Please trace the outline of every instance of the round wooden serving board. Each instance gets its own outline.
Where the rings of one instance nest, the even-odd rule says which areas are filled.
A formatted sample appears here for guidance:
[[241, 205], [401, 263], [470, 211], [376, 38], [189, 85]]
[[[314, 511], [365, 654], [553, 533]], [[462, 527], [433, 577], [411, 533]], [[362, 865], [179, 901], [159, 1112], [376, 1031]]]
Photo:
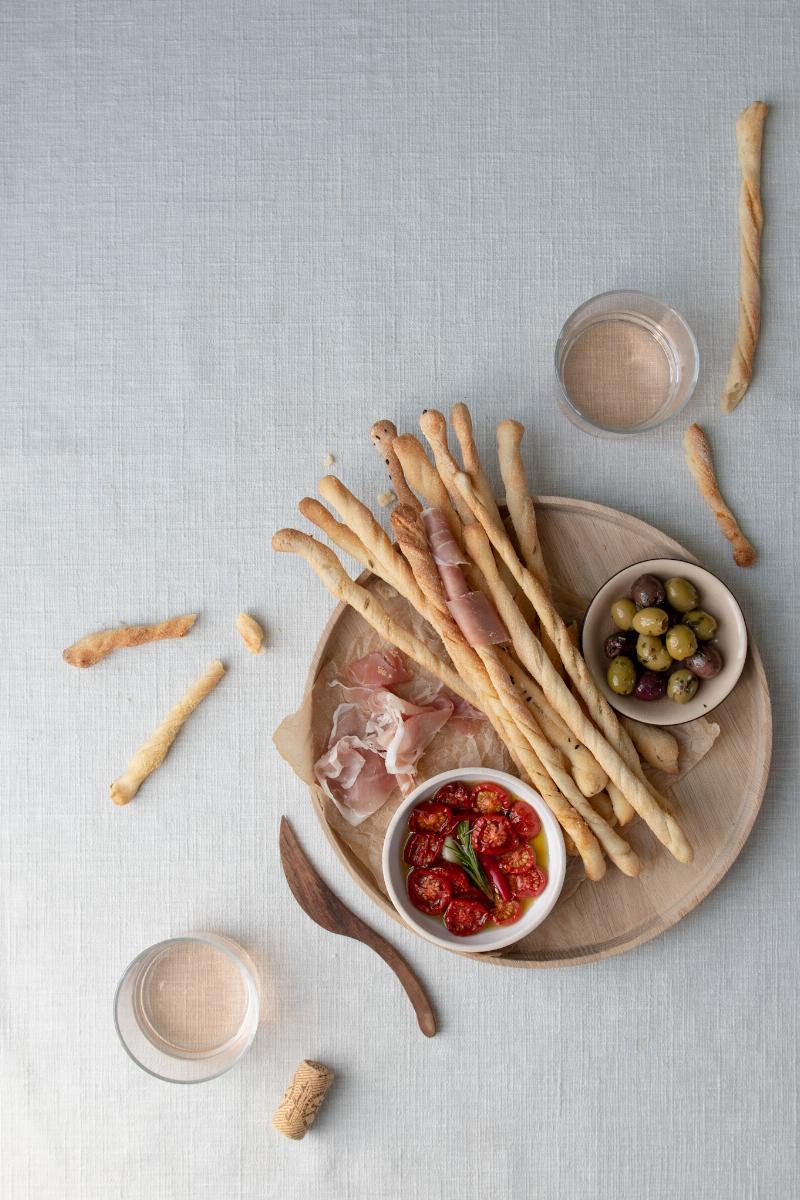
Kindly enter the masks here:
[[[501, 954], [469, 956], [503, 966], [544, 967], [588, 962], [632, 949], [668, 929], [699, 904], [718, 883], [737, 858], [757, 816], [767, 782], [771, 750], [771, 712], [769, 695], [760, 655], [751, 640], [744, 672], [732, 695], [709, 716], [722, 729], [714, 745], [701, 761], [670, 790], [669, 796], [695, 849], [693, 864], [683, 866], [656, 842], [642, 822], [635, 819], [624, 833], [643, 861], [640, 878], [628, 879], [611, 865], [599, 884], [584, 880], [579, 862], [573, 860], [565, 888], [554, 911], [539, 929]], [[588, 502], [544, 496], [536, 501], [539, 529], [546, 562], [557, 588], [587, 599], [616, 571], [639, 560], [672, 556], [696, 561], [682, 546], [653, 527], [619, 511]], [[383, 835], [395, 806], [394, 798], [358, 827], [349, 826], [334, 808], [312, 790], [314, 809], [337, 854], [360, 887], [391, 917], [401, 920], [385, 894], [380, 864]], [[324, 630], [309, 671], [309, 686], [331, 660], [344, 664], [355, 638], [365, 639], [365, 624], [357, 614], [340, 604]], [[366, 572], [360, 581], [370, 587], [377, 581]], [[419, 782], [426, 777], [424, 756], [420, 765]]]

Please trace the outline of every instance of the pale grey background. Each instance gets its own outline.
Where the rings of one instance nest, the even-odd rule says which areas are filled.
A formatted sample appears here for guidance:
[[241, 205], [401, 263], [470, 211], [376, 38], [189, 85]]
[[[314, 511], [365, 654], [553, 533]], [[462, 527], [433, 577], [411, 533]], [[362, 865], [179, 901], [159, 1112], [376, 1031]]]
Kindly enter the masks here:
[[[793, 1], [664, 3], [471, 0], [388, 2], [2, 0], [0, 11], [2, 138], [0, 268], [1, 473], [3, 485], [0, 1012], [3, 1062], [0, 1191], [9, 1200], [433, 1197], [790, 1197], [797, 1187], [798, 890], [796, 587], [800, 10]], [[667, 936], [627, 956], [577, 970], [529, 973], [479, 967], [422, 944], [373, 911], [327, 850], [302, 790], [271, 748], [270, 731], [299, 698], [308, 659], [332, 603], [299, 562], [272, 559], [268, 539], [322, 472], [328, 450], [351, 487], [370, 498], [385, 485], [366, 431], [383, 414], [411, 428], [421, 406], [470, 401], [483, 446], [501, 414], [528, 420], [538, 489], [604, 501], [658, 523], [733, 583], [764, 654], [776, 708], [775, 763], [763, 813], [739, 863], [707, 902]], [[677, 305], [698, 333], [704, 369], [690, 415], [709, 424], [724, 482], [762, 556], [752, 573], [737, 572], [683, 470], [677, 423], [630, 445], [594, 442], [554, 411], [551, 355], [560, 320], [587, 295], [618, 285], [642, 287]], [[140, 1074], [117, 1046], [110, 1016], [114, 985], [127, 960], [151, 941], [197, 926], [225, 930], [246, 943], [263, 969], [269, 1013], [254, 1050], [235, 1072], [202, 1088], [173, 1088]], [[765, 313], [757, 381], [733, 419], [715, 409], [733, 331], [737, 290], [735, 114], [760, 96], [773, 103], [766, 139]], [[344, 898], [406, 950], [429, 984], [443, 1022], [440, 1037], [424, 1041], [392, 976], [365, 950], [317, 931], [294, 908], [277, 868], [275, 829], [284, 810]], [[231, 670], [132, 807], [113, 810], [106, 788], [164, 709], [214, 654]], [[60, 649], [87, 629], [197, 608], [203, 614], [189, 640], [122, 654], [83, 674], [60, 664]], [[312, 1137], [293, 1145], [271, 1133], [268, 1118], [300, 1056], [321, 1056], [340, 1076]], [[231, 628], [242, 605], [264, 618], [271, 646], [262, 660], [247, 658]]]

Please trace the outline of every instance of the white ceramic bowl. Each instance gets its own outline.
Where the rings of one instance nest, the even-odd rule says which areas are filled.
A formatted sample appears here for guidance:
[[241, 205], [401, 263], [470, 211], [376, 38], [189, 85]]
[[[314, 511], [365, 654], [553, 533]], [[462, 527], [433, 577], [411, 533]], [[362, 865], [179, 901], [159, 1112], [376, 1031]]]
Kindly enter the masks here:
[[[616, 573], [600, 588], [587, 609], [582, 632], [582, 652], [593, 678], [611, 705], [618, 711], [643, 723], [665, 726], [682, 724], [708, 714], [726, 698], [739, 679], [746, 659], [748, 638], [745, 622], [740, 607], [730, 590], [712, 573], [694, 563], [677, 559], [653, 559], [633, 564]], [[722, 655], [724, 666], [716, 678], [701, 680], [696, 697], [682, 706], [668, 699], [648, 702], [614, 693], [608, 685], [606, 675], [608, 664], [603, 648], [606, 637], [617, 630], [610, 615], [610, 606], [615, 599], [628, 594], [631, 587], [641, 574], [652, 574], [664, 581], [675, 576], [684, 577], [694, 584], [700, 595], [700, 605], [718, 620], [718, 630], [713, 642]]]
[[[518, 941], [539, 926], [551, 912], [562, 889], [566, 867], [566, 855], [561, 829], [551, 811], [537, 792], [517, 778], [505, 772], [490, 769], [465, 767], [443, 772], [429, 779], [415, 789], [398, 807], [386, 832], [383, 849], [383, 872], [389, 896], [403, 920], [426, 939], [447, 949], [477, 953], [497, 951]], [[406, 886], [406, 868], [402, 861], [402, 853], [410, 811], [419, 802], [431, 798], [441, 786], [450, 781], [463, 781], [467, 783], [489, 781], [499, 784], [532, 806], [540, 817], [548, 848], [547, 884], [544, 890], [524, 912], [519, 921], [510, 926], [486, 928], [468, 937], [460, 937], [450, 933], [440, 918], [427, 916], [415, 908], [408, 898]]]

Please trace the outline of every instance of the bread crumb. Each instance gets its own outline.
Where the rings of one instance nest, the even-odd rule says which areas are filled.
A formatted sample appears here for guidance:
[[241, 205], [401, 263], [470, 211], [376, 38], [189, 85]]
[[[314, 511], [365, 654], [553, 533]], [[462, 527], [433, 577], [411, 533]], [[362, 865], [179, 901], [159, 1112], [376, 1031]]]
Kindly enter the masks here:
[[324, 465], [327, 467], [333, 466], [336, 461], [335, 457], [332, 453], [328, 452], [325, 457], [324, 461]]
[[377, 495], [377, 502], [381, 508], [385, 508], [394, 502], [397, 498], [393, 490], [387, 490]]
[[247, 649], [253, 654], [258, 654], [262, 652], [265, 634], [261, 626], [247, 613], [241, 611], [236, 621], [236, 628], [242, 638]]

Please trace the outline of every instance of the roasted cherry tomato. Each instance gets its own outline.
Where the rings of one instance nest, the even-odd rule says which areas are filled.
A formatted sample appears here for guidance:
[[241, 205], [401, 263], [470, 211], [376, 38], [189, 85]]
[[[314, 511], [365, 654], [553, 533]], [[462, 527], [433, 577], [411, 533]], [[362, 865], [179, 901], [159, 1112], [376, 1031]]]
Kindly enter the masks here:
[[408, 875], [407, 885], [409, 898], [416, 908], [429, 915], [438, 915], [445, 911], [452, 899], [452, 887], [447, 877], [437, 870], [431, 870], [416, 868]]
[[535, 897], [540, 895], [546, 887], [547, 881], [547, 876], [544, 870], [538, 866], [521, 874], [509, 876], [512, 890], [515, 896], [528, 896]]
[[517, 899], [512, 899], [507, 901], [502, 901], [495, 904], [491, 914], [492, 919], [497, 926], [504, 926], [515, 923], [519, 919], [522, 914], [522, 905]]
[[444, 843], [444, 838], [438, 834], [420, 833], [413, 833], [404, 846], [403, 858], [406, 863], [416, 867], [427, 867], [432, 865], [440, 856]]
[[454, 863], [443, 861], [431, 869], [435, 873], [440, 874], [448, 879], [454, 897], [462, 896], [471, 891], [473, 887], [465, 871]]
[[442, 785], [435, 794], [434, 801], [447, 805], [452, 808], [472, 809], [470, 789], [465, 783], [454, 781]]
[[537, 865], [536, 855], [533, 847], [527, 844], [522, 844], [499, 858], [499, 867], [508, 874], [521, 874], [529, 870]]
[[448, 905], [444, 917], [445, 925], [450, 932], [458, 936], [468, 936], [477, 932], [485, 925], [490, 915], [489, 911], [485, 905], [475, 900], [458, 898]]
[[511, 806], [508, 815], [516, 833], [521, 838], [525, 839], [537, 836], [541, 829], [541, 822], [537, 812], [531, 805], [524, 801], [517, 800]]
[[459, 809], [453, 809], [452, 814], [453, 818], [447, 832], [454, 832], [460, 822], [466, 820], [471, 826], [476, 819], [477, 814], [473, 810]]
[[472, 805], [477, 812], [484, 814], [494, 814], [506, 811], [510, 805], [508, 793], [497, 784], [488, 782], [475, 784], [471, 789]]
[[468, 890], [453, 898], [468, 900], [473, 900], [482, 903], [485, 907], [488, 902], [487, 897], [477, 886], [471, 885]]
[[479, 860], [491, 884], [495, 890], [500, 900], [507, 901], [512, 900], [512, 891], [506, 876], [497, 864], [497, 859], [489, 855], [481, 854]]
[[478, 853], [499, 855], [511, 849], [516, 843], [516, 836], [508, 818], [504, 814], [480, 815], [472, 828], [471, 841], [473, 847]]
[[443, 803], [433, 800], [420, 802], [412, 811], [409, 823], [409, 827], [415, 831], [429, 833], [441, 833], [445, 831], [452, 821], [452, 810]]

